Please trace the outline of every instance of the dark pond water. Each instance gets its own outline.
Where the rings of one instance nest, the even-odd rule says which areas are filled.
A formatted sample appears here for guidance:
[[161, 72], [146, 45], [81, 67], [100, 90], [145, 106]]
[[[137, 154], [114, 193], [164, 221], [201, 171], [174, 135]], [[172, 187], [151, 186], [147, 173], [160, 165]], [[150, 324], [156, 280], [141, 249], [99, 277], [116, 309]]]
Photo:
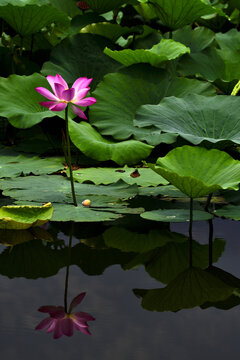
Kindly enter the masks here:
[[[204, 310], [197, 306], [192, 309], [185, 309], [175, 312], [167, 311], [163, 312], [149, 311], [141, 307], [141, 299], [134, 294], [133, 289], [151, 289], [166, 286], [148, 274], [143, 265], [134, 269], [125, 271], [118, 263], [126, 264], [139, 254], [122, 252], [116, 249], [106, 249], [101, 236], [108, 227], [81, 224], [76, 228], [72, 247], [68, 294], [69, 301], [79, 293], [86, 291], [87, 295], [79, 306], [79, 310], [92, 314], [97, 320], [89, 322], [91, 337], [76, 331], [72, 337], [63, 336], [54, 341], [52, 333], [47, 334], [45, 330], [37, 331], [34, 328], [46, 315], [37, 311], [41, 305], [63, 305], [67, 259], [68, 229], [60, 227], [55, 223], [49, 226], [48, 230], [52, 235], [58, 233], [58, 239], [64, 240], [65, 244], [59, 240], [53, 243], [35, 239], [12, 247], [1, 245], [0, 264], [0, 287], [1, 291], [0, 302], [0, 324], [1, 358], [10, 360], [21, 359], [67, 359], [138, 360], [159, 359], [163, 360], [182, 359], [218, 359], [235, 358], [239, 350], [240, 316], [238, 305], [225, 311], [212, 306]], [[214, 220], [214, 237], [223, 238], [226, 242], [225, 249], [219, 256], [216, 266], [240, 278], [240, 223], [226, 220]], [[208, 222], [195, 222], [194, 227], [194, 239], [200, 243], [208, 244]], [[171, 231], [187, 234], [187, 224], [172, 224]], [[166, 276], [172, 272], [173, 264], [169, 262]], [[138, 231], [146, 234], [151, 228]]]

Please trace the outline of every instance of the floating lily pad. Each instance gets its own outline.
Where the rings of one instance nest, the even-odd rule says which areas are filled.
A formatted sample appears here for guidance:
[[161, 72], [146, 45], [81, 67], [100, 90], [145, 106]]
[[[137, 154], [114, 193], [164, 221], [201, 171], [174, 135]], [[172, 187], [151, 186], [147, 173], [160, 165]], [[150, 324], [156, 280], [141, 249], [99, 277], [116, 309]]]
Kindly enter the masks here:
[[16, 177], [22, 174], [26, 175], [31, 173], [36, 175], [49, 174], [59, 170], [64, 169], [64, 164], [63, 166], [64, 158], [50, 158], [42, 159], [36, 156], [33, 157], [28, 155], [21, 155], [14, 151], [9, 148], [0, 148], [0, 178], [9, 177]]
[[154, 66], [159, 67], [163, 62], [173, 60], [183, 55], [183, 54], [190, 53], [190, 49], [184, 45], [180, 43], [170, 39], [162, 39], [159, 43], [155, 45], [150, 49], [135, 49], [137, 50], [126, 49], [118, 51], [113, 51], [107, 48], [103, 52], [115, 60], [126, 66], [129, 66], [138, 63], [148, 63]]
[[81, 150], [85, 155], [93, 159], [101, 161], [112, 160], [119, 165], [123, 165], [128, 164], [130, 165], [135, 164], [149, 156], [153, 148], [152, 146], [146, 144], [139, 141], [134, 140], [130, 140], [119, 142], [117, 142], [105, 139], [89, 124], [85, 122], [81, 122], [80, 124], [70, 120], [69, 123], [69, 131], [71, 139], [75, 146]]
[[160, 104], [156, 105], [145, 105], [140, 108], [136, 115], [135, 125], [141, 127], [146, 127], [153, 126], [163, 131], [176, 134], [194, 144], [199, 144], [205, 140], [212, 143], [220, 143], [221, 146], [228, 142], [240, 144], [240, 118], [239, 109], [240, 101], [239, 97], [221, 95], [223, 96], [207, 97], [194, 94], [183, 98], [170, 97], [162, 100]]
[[209, 150], [204, 148], [187, 146], [172, 149], [164, 158], [158, 158], [156, 165], [149, 164], [150, 168], [168, 180], [168, 181], [190, 197], [195, 198], [207, 195], [220, 189], [226, 189], [239, 190], [240, 175], [240, 162], [234, 159], [226, 153], [215, 149]]
[[14, 205], [4, 206], [0, 208], [0, 229], [27, 229], [32, 226], [39, 226], [49, 221], [53, 214], [53, 206], [49, 203], [42, 206], [16, 206]]
[[147, 187], [143, 187], [139, 188], [139, 195], [144, 196], [153, 196], [155, 197], [161, 195], [162, 197], [169, 198], [167, 197], [174, 198], [183, 198], [188, 196], [182, 192], [174, 186], [172, 185], [166, 185], [168, 186], [163, 186]]
[[222, 217], [233, 220], [240, 220], [240, 205], [233, 205], [229, 204], [229, 205], [224, 206], [220, 209], [214, 210], [213, 214], [219, 217]]
[[202, 305], [206, 302], [211, 302], [220, 301], [226, 299], [234, 292], [234, 288], [226, 284], [219, 279], [208, 272], [197, 268], [191, 268], [180, 274], [164, 288], [158, 289], [148, 290], [143, 297], [142, 304], [143, 308], [153, 311], [176, 311]]
[[120, 180], [120, 179], [129, 184], [133, 184], [135, 183], [139, 186], [156, 186], [160, 184], [166, 184], [169, 182], [157, 174], [152, 173], [152, 170], [147, 168], [130, 168], [126, 166], [122, 168], [86, 168], [73, 171], [74, 180], [82, 183], [90, 181], [97, 185], [102, 184], [109, 184], [114, 183]]
[[217, 9], [214, 7], [201, 0], [184, 0], [176, 2], [175, 0], [150, 0], [149, 3], [150, 6], [155, 13], [157, 17], [159, 17], [162, 23], [166, 26], [172, 29], [176, 29], [192, 23], [200, 17], [206, 15], [217, 13], [224, 16], [226, 15], [220, 10], [222, 9]]
[[[168, 73], [162, 69], [154, 68], [147, 64], [138, 64], [124, 69], [120, 72], [106, 75], [93, 94], [97, 101], [89, 110], [89, 118], [91, 123], [99, 129], [102, 135], [109, 135], [118, 140], [122, 140], [127, 139], [133, 135], [137, 140], [144, 140], [151, 144], [155, 145], [163, 142], [167, 142], [171, 143], [175, 141], [175, 135], [170, 138], [166, 139], [166, 134], [159, 134], [159, 128], [149, 129], [142, 129], [135, 126], [133, 122], [136, 111], [142, 104], [157, 104], [166, 96], [172, 96], [181, 97], [195, 93], [210, 96], [214, 95], [215, 91], [213, 87], [208, 83], [197, 80], [180, 78], [171, 79]], [[154, 134], [154, 129], [158, 131]]]
[[[6, 180], [0, 180], [0, 188], [4, 190], [3, 193], [5, 196], [9, 196], [17, 200], [29, 201], [40, 202], [65, 203], [72, 203], [71, 185], [69, 179], [59, 175], [45, 175], [41, 176], [34, 176], [22, 177]], [[92, 195], [100, 195], [108, 197], [112, 198], [124, 200], [135, 196], [138, 191], [137, 184], [129, 185], [120, 180], [118, 183], [107, 186], [99, 186], [87, 184], [83, 184], [75, 183], [75, 190], [77, 198], [81, 202], [89, 196]]]
[[[167, 222], [189, 222], [190, 220], [189, 210], [185, 209], [157, 209], [159, 210], [147, 211], [139, 215], [143, 218], [149, 220]], [[193, 212], [193, 221], [199, 221], [208, 220], [213, 218], [213, 215], [205, 211], [195, 210]]]
[[37, 124], [45, 118], [56, 116], [64, 117], [64, 112], [53, 112], [38, 104], [45, 99], [34, 89], [37, 87], [45, 87], [51, 90], [46, 79], [39, 74], [36, 73], [29, 76], [24, 76], [12, 75], [7, 78], [0, 78], [0, 115], [7, 118], [12, 125], [19, 128], [28, 128]]

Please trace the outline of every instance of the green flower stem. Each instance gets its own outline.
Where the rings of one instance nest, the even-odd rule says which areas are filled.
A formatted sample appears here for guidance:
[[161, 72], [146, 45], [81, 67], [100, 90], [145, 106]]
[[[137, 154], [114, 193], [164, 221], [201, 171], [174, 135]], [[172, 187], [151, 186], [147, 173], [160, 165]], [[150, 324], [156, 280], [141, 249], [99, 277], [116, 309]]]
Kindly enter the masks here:
[[192, 245], [193, 241], [192, 236], [192, 230], [193, 214], [193, 198], [190, 198], [190, 214], [189, 231], [189, 265], [191, 269], [192, 265]]
[[65, 283], [64, 300], [64, 305], [65, 313], [68, 313], [67, 294], [68, 295], [69, 271], [71, 260], [71, 254], [72, 242], [73, 232], [74, 224], [75, 223], [71, 222], [71, 226], [69, 235], [68, 252], [68, 260], [66, 270]]
[[75, 206], [79, 206], [77, 204], [75, 192], [74, 185], [72, 169], [71, 162], [71, 156], [70, 145], [70, 141], [68, 125], [68, 105], [65, 110], [65, 114], [66, 132], [66, 138], [67, 152], [67, 156], [65, 155], [66, 160], [69, 170], [70, 174], [71, 188], [72, 192], [73, 202]]

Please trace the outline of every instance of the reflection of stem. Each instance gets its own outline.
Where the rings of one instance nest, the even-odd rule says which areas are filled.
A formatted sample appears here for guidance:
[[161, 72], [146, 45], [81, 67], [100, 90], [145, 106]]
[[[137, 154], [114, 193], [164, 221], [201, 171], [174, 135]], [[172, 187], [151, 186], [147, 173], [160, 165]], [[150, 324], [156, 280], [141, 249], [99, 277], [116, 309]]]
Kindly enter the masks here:
[[211, 218], [209, 221], [208, 219], [209, 229], [209, 267], [213, 266], [212, 265], [213, 259], [213, 222]]
[[189, 266], [192, 267], [192, 241], [193, 243], [192, 234], [192, 230], [193, 214], [193, 198], [190, 198], [190, 214], [189, 231]]
[[74, 222], [71, 222], [71, 226], [69, 236], [68, 253], [68, 258], [66, 271], [65, 284], [64, 301], [64, 305], [65, 313], [69, 312], [68, 311], [67, 301], [68, 289], [69, 271], [71, 260], [71, 253], [72, 241], [74, 225]]
[[65, 110], [65, 114], [66, 132], [66, 136], [67, 150], [67, 154], [66, 161], [69, 169], [70, 175], [71, 186], [73, 201], [74, 205], [77, 206], [77, 203], [75, 194], [73, 177], [71, 161], [70, 141], [69, 135], [68, 122], [68, 105]]
[[211, 201], [213, 194], [212, 192], [211, 194], [209, 194], [204, 208], [206, 212], [207, 211], [208, 212], [209, 205]]

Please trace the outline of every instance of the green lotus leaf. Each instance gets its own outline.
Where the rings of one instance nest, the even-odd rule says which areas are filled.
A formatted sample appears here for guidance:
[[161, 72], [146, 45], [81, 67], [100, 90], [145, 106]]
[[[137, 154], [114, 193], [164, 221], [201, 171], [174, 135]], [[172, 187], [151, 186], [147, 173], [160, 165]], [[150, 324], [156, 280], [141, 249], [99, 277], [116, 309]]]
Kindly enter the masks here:
[[46, 99], [35, 90], [36, 87], [44, 87], [52, 90], [45, 78], [39, 74], [36, 73], [29, 76], [24, 76], [12, 75], [7, 78], [0, 78], [0, 115], [7, 118], [12, 125], [19, 128], [28, 128], [37, 124], [45, 118], [49, 118], [58, 115], [56, 116], [64, 117], [64, 112], [53, 112], [38, 104]]
[[[178, 73], [185, 76], [197, 76], [206, 80], [210, 81], [214, 81], [218, 79], [225, 79], [225, 65], [223, 60], [219, 53], [215, 47], [210, 47], [200, 52], [192, 53], [182, 57], [178, 64]], [[233, 75], [233, 79], [235, 79], [235, 75]]]
[[[141, 214], [140, 216], [145, 219], [149, 220], [167, 222], [189, 222], [190, 220], [189, 210], [185, 209], [159, 209], [157, 210], [147, 211]], [[205, 211], [195, 210], [193, 212], [193, 221], [200, 221], [212, 219], [213, 217], [214, 216], [210, 214]]]
[[12, 229], [21, 230], [26, 229], [32, 226], [39, 226], [49, 221], [53, 214], [53, 208], [50, 202], [42, 206], [16, 206], [12, 205], [6, 206], [2, 206], [0, 209], [0, 229]]
[[[135, 127], [133, 123], [136, 111], [142, 104], [158, 104], [164, 96], [171, 96], [182, 97], [187, 95], [196, 93], [208, 96], [214, 95], [214, 89], [209, 83], [203, 82], [197, 80], [180, 78], [171, 79], [168, 73], [161, 69], [154, 68], [146, 64], [137, 64], [118, 73], [107, 74], [92, 95], [97, 99], [97, 103], [90, 107], [89, 114], [90, 122], [99, 129], [102, 135], [110, 135], [119, 140], [124, 140], [133, 135], [138, 140], [145, 140], [150, 144], [156, 145], [164, 141], [170, 143], [175, 141], [176, 136], [166, 139], [166, 134], [159, 134], [158, 128], [150, 129], [143, 129]], [[153, 129], [157, 130], [156, 135]]]
[[103, 237], [105, 244], [109, 247], [117, 248], [124, 252], [135, 252], [144, 253], [148, 251], [165, 245], [170, 242], [184, 242], [188, 240], [184, 235], [171, 232], [167, 230], [158, 231], [160, 230], [150, 230], [150, 232], [146, 234], [142, 234], [130, 231], [126, 229], [115, 226], [108, 229], [103, 233]]
[[177, 30], [173, 32], [172, 36], [174, 41], [180, 42], [186, 46], [191, 49], [191, 54], [194, 53], [198, 53], [210, 46], [213, 42], [215, 38], [215, 33], [211, 30], [205, 27], [200, 26], [193, 29], [191, 25], [190, 25], [183, 28]]
[[237, 29], [232, 29], [226, 33], [216, 33], [216, 40], [221, 50], [217, 50], [218, 54], [222, 59], [225, 65], [225, 70], [223, 80], [228, 81], [240, 78], [240, 35]]
[[153, 196], [155, 197], [160, 195], [165, 198], [184, 198], [188, 197], [182, 192], [172, 185], [166, 185], [168, 186], [164, 186], [146, 187], [140, 187], [139, 190], [139, 195], [144, 196]]
[[164, 185], [168, 183], [165, 179], [162, 178], [157, 174], [152, 173], [152, 170], [147, 168], [130, 168], [126, 166], [122, 168], [86, 168], [73, 171], [74, 180], [80, 183], [90, 181], [97, 185], [102, 184], [109, 184], [114, 183], [120, 180], [120, 179], [129, 184], [133, 184], [135, 183], [139, 186], [156, 186], [160, 184]]
[[117, 51], [112, 51], [111, 49], [105, 48], [104, 53], [106, 54], [115, 60], [126, 66], [129, 66], [138, 63], [148, 63], [154, 66], [159, 67], [163, 62], [172, 60], [177, 58], [183, 55], [183, 54], [190, 53], [190, 49], [184, 45], [171, 39], [162, 39], [159, 43], [155, 45], [150, 49], [138, 49], [134, 50], [128, 49]]
[[138, 33], [140, 32], [139, 28], [135, 27], [129, 28], [131, 27], [124, 27], [117, 24], [113, 24], [108, 22], [99, 22], [97, 23], [93, 23], [86, 26], [80, 30], [80, 33], [88, 33], [96, 35], [99, 35], [107, 38], [114, 42], [121, 36], [130, 34], [134, 33]]
[[142, 304], [143, 308], [153, 311], [176, 311], [202, 305], [206, 302], [212, 302], [225, 300], [227, 298], [234, 292], [234, 288], [226, 284], [219, 279], [208, 272], [197, 268], [191, 268], [180, 274], [165, 287], [165, 288], [149, 290], [147, 292], [143, 297]]
[[105, 139], [89, 124], [85, 122], [81, 122], [80, 124], [70, 120], [69, 123], [69, 131], [71, 139], [75, 146], [83, 153], [87, 156], [96, 160], [102, 161], [111, 160], [115, 162], [119, 165], [123, 165], [128, 164], [130, 165], [138, 163], [139, 161], [148, 157], [152, 151], [153, 147], [139, 141], [133, 140], [129, 140], [121, 142], [116, 142]]
[[120, 214], [109, 211], [103, 211], [106, 209], [102, 209], [102, 211], [95, 211], [90, 208], [85, 208], [80, 204], [79, 206], [75, 207], [74, 205], [66, 204], [54, 204], [54, 214], [52, 220], [53, 221], [63, 221], [86, 222], [95, 222], [110, 221], [115, 220], [122, 217], [122, 215]]
[[72, 18], [80, 14], [81, 14], [81, 10], [76, 6], [76, 2], [73, 0], [49, 0], [52, 5], [53, 6], [63, 12], [65, 12], [68, 16]]
[[161, 22], [166, 26], [172, 29], [176, 29], [192, 23], [200, 17], [206, 15], [214, 14], [217, 13], [223, 16], [226, 16], [221, 10], [214, 7], [201, 0], [184, 0], [176, 2], [175, 0], [149, 0], [148, 3], [155, 12], [156, 16], [160, 18]]
[[205, 140], [209, 142], [221, 145], [221, 147], [226, 145], [230, 142], [240, 144], [240, 117], [239, 110], [240, 100], [238, 97], [222, 95], [223, 96], [207, 97], [193, 94], [184, 98], [171, 97], [162, 100], [160, 104], [156, 105], [145, 105], [140, 108], [136, 115], [135, 125], [146, 128], [153, 126], [163, 131], [176, 134], [196, 145]]
[[59, 170], [64, 169], [63, 161], [64, 162], [63, 158], [53, 158], [49, 157], [49, 158], [42, 159], [36, 156], [32, 157], [28, 155], [21, 155], [14, 151], [9, 148], [0, 148], [0, 178], [9, 177], [15, 177], [19, 176], [23, 174], [26, 175], [31, 173], [36, 175], [49, 174]]
[[240, 175], [240, 162], [234, 159], [226, 153], [216, 149], [208, 150], [204, 148], [187, 146], [172, 149], [164, 158], [158, 158], [156, 165], [149, 164], [150, 168], [168, 180], [172, 184], [191, 198], [195, 198], [210, 194], [220, 189], [226, 189], [239, 190]]
[[58, 23], [66, 25], [70, 23], [66, 13], [57, 8], [52, 6], [46, 1], [35, 1], [29, 0], [27, 1], [13, 1], [1, 2], [0, 7], [0, 18], [4, 19], [14, 30], [22, 36], [36, 33], [44, 27], [53, 23]]
[[[173, 280], [180, 273], [188, 269], [189, 265], [189, 242], [187, 236], [185, 242], [170, 242], [160, 248], [147, 252], [148, 253], [138, 255], [125, 266], [125, 269], [135, 268], [136, 266], [145, 265], [146, 270], [150, 276], [165, 284], [167, 284]], [[207, 244], [203, 245], [193, 240], [192, 249], [192, 257], [193, 265], [202, 269], [206, 269], [209, 264], [209, 247]], [[217, 262], [223, 253], [225, 246], [225, 241], [221, 239], [215, 239], [213, 242], [213, 262]]]
[[51, 75], [55, 76], [58, 72], [68, 83], [73, 83], [78, 77], [84, 77], [93, 78], [93, 82], [91, 84], [91, 89], [93, 89], [106, 73], [115, 71], [119, 66], [119, 64], [115, 62], [103, 53], [103, 49], [107, 46], [112, 48], [113, 44], [109, 40], [98, 35], [86, 34], [77, 34], [67, 38], [54, 48], [51, 53], [49, 62], [45, 62], [41, 71], [44, 75]]
[[128, 2], [128, 0], [113, 0], [115, 1], [109, 0], [86, 0], [85, 2], [89, 5], [90, 9], [96, 12], [101, 13], [105, 13], [111, 10], [117, 9]]
[[[26, 201], [40, 202], [65, 203], [72, 204], [71, 186], [69, 179], [59, 175], [42, 175], [40, 176], [31, 176], [0, 180], [0, 188], [2, 189], [5, 196], [9, 196], [17, 200]], [[103, 196], [105, 200], [101, 199], [101, 201], [105, 207], [107, 202], [111, 203], [115, 199], [125, 200], [133, 197], [138, 193], [137, 184], [129, 185], [120, 180], [119, 182], [108, 186], [99, 185], [99, 186], [87, 184], [83, 184], [75, 183], [75, 190], [79, 205], [84, 200], [88, 198], [91, 200], [90, 196]]]
[[229, 204], [229, 205], [224, 206], [221, 208], [213, 211], [214, 215], [215, 215], [219, 217], [223, 217], [228, 219], [235, 220], [239, 221], [240, 219], [240, 205], [233, 205]]

